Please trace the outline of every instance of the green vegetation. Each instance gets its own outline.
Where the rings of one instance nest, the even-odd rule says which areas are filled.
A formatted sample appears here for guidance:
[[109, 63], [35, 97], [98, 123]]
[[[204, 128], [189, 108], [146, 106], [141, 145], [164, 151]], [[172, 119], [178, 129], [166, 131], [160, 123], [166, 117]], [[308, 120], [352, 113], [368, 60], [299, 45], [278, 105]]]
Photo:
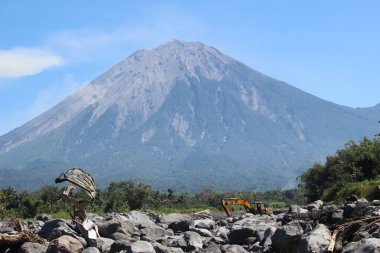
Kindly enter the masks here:
[[[173, 212], [184, 213], [190, 213], [206, 209], [223, 211], [220, 202], [220, 198], [237, 197], [241, 197], [251, 202], [256, 201], [262, 201], [275, 208], [282, 208], [296, 203], [304, 205], [305, 201], [299, 189], [294, 189], [282, 191], [278, 190], [265, 192], [231, 192], [219, 193], [210, 188], [205, 188], [192, 196], [186, 193], [175, 193], [171, 188], [164, 192], [153, 191], [150, 186], [140, 182], [130, 181], [123, 181], [121, 182], [112, 182], [105, 190], [99, 190], [94, 201], [90, 201], [87, 195], [81, 191], [73, 191], [74, 196], [82, 202], [88, 212], [102, 214], [108, 212], [126, 212], [130, 210], [153, 210], [157, 213], [169, 213]], [[32, 218], [44, 213], [50, 214], [55, 218], [70, 218], [69, 214], [72, 210], [72, 206], [68, 205], [62, 198], [62, 193], [64, 189], [56, 186], [46, 186], [36, 191], [31, 193], [10, 188], [4, 189], [0, 189], [0, 218], [11, 217], [15, 217]]]
[[326, 201], [343, 202], [347, 196], [353, 194], [370, 199], [375, 198], [377, 186], [380, 182], [380, 136], [378, 135], [373, 139], [363, 138], [360, 143], [351, 141], [346, 144], [345, 149], [338, 150], [334, 156], [328, 156], [324, 165], [318, 163], [300, 176], [300, 188], [305, 194], [309, 202], [319, 199]]

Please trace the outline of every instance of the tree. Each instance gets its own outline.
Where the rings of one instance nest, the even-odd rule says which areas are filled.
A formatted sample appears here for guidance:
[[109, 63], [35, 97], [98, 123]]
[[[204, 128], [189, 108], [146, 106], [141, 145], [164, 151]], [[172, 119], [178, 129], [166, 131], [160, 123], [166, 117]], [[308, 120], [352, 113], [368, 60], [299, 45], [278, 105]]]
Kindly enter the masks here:
[[[376, 137], [372, 140], [364, 137], [359, 144], [353, 141], [348, 142], [343, 150], [338, 150], [334, 156], [328, 156], [324, 165], [318, 163], [302, 174], [299, 178], [300, 182], [300, 186], [304, 191], [308, 201], [313, 201], [321, 198], [325, 195], [325, 200], [329, 201], [336, 197], [335, 193], [341, 189], [348, 183], [353, 183], [368, 180], [374, 180], [379, 179], [380, 171], [380, 137]], [[329, 194], [326, 194], [327, 190]]]

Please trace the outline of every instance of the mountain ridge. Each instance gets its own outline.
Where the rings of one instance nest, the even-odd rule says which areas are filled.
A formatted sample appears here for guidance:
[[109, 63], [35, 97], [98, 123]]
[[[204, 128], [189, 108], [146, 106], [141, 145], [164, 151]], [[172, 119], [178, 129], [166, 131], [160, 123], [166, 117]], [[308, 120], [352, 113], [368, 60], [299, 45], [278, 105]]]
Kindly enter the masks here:
[[[321, 160], [349, 140], [375, 134], [377, 129], [376, 118], [380, 110], [377, 106], [366, 109], [354, 109], [325, 101], [288, 84], [274, 79], [258, 72], [211, 47], [198, 42], [184, 42], [176, 40], [150, 50], [140, 50], [43, 114], [0, 138], [0, 185], [10, 184], [4, 179], [10, 174], [21, 175], [31, 173], [51, 177], [64, 167], [80, 166], [89, 170], [103, 185], [115, 179], [134, 179], [146, 181], [159, 189], [176, 186], [177, 190], [193, 191], [209, 184], [217, 189], [231, 190], [236, 189], [260, 189], [281, 188], [294, 184], [296, 176], [313, 163]], [[31, 185], [36, 183], [13, 179], [12, 184]]]

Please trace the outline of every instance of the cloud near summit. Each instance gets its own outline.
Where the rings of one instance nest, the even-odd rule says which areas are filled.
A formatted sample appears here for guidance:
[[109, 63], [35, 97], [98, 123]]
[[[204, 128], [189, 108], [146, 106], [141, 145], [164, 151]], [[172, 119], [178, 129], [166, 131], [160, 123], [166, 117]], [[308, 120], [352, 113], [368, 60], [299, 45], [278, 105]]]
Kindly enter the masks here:
[[52, 67], [60, 66], [63, 62], [62, 58], [48, 51], [37, 48], [33, 48], [18, 47], [8, 50], [0, 50], [0, 78], [18, 78], [20, 77], [34, 75], [41, 72], [46, 69]]

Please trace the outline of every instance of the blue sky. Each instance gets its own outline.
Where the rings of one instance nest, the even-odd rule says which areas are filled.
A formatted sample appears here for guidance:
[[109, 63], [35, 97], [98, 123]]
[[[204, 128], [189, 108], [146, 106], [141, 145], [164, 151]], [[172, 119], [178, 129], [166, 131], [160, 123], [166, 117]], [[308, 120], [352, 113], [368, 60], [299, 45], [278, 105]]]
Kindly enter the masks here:
[[348, 0], [294, 1], [258, 1], [188, 0], [171, 1], [83, 0], [79, 1], [71, 0], [0, 0], [0, 136], [45, 111], [137, 50], [144, 48], [153, 48], [169, 40], [199, 41], [217, 48], [224, 53], [267, 75], [283, 81], [321, 98], [338, 104], [353, 107], [367, 107], [380, 103], [380, 1], [374, 0], [352, 1]]

